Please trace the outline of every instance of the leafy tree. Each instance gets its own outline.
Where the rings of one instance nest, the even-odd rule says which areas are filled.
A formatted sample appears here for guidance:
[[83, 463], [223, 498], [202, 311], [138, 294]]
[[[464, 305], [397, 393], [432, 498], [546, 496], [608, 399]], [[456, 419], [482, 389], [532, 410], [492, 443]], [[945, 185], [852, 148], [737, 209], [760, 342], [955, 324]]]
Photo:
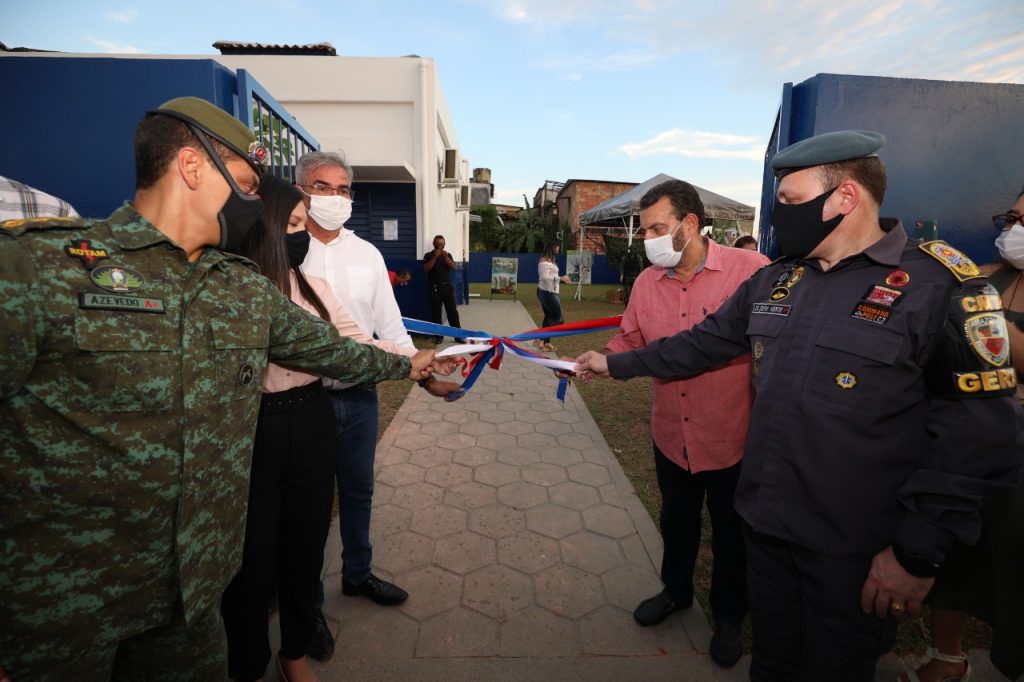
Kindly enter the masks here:
[[503, 229], [499, 219], [497, 209], [492, 205], [488, 204], [471, 208], [471, 213], [480, 216], [481, 222], [470, 223], [470, 245], [471, 251], [484, 252], [494, 252], [499, 250], [498, 232]]

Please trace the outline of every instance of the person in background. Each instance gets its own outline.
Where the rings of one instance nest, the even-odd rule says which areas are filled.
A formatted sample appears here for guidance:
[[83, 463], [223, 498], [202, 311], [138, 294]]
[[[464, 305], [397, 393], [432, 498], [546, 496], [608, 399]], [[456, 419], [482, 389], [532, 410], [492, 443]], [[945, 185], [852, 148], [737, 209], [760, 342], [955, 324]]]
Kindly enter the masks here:
[[637, 278], [645, 267], [644, 263], [643, 248], [635, 242], [628, 246], [620, 262], [620, 281], [623, 286], [623, 304], [628, 305], [633, 287]]
[[[997, 669], [1009, 679], [1016, 679], [1024, 673], [1024, 619], [1024, 581], [1024, 484], [983, 505], [981, 538], [974, 547], [956, 544], [936, 578], [935, 586], [929, 596], [931, 644], [920, 666], [914, 671], [901, 674], [899, 680], [906, 682], [952, 682], [968, 679], [971, 668], [961, 644], [967, 614], [983, 619], [993, 627], [990, 656]], [[1022, 190], [1011, 209], [992, 218], [998, 233], [995, 243], [1002, 262], [982, 268], [999, 294], [1007, 323], [1011, 356], [1018, 378], [1017, 400], [1024, 402], [1024, 390], [1019, 382], [1024, 375], [1024, 225], [1024, 194]], [[983, 314], [999, 301], [983, 301], [984, 305], [976, 306], [976, 312]]]
[[388, 275], [392, 288], [403, 287], [407, 286], [411, 278], [411, 274], [409, 270], [403, 267], [398, 269], [397, 271], [388, 271]]
[[[742, 655], [740, 629], [747, 610], [743, 523], [733, 507], [734, 495], [740, 472], [752, 398], [750, 356], [745, 354], [720, 367], [689, 379], [655, 379], [651, 421], [654, 460], [661, 499], [660, 525], [664, 546], [661, 574], [664, 590], [638, 604], [633, 617], [642, 626], [658, 625], [674, 612], [692, 606], [694, 571], [701, 540], [702, 511], [706, 501], [712, 528], [713, 569], [710, 598], [716, 628], [708, 650], [716, 664], [732, 667]], [[675, 179], [652, 188], [640, 200], [640, 217], [646, 254], [652, 265], [637, 278], [618, 333], [601, 352], [614, 353], [643, 347], [656, 340], [692, 328], [714, 312], [732, 295], [738, 286], [769, 261], [763, 255], [723, 247], [701, 234], [705, 208], [691, 184]]]
[[[557, 261], [560, 250], [559, 243], [552, 242], [547, 244], [538, 262], [538, 283], [536, 293], [544, 313], [541, 327], [548, 327], [564, 323], [559, 296], [559, 283], [569, 283], [569, 276], [560, 276]], [[539, 349], [550, 352], [556, 350], [549, 339], [534, 340], [534, 345]]]
[[753, 237], [749, 235], [743, 235], [736, 240], [733, 245], [733, 248], [739, 248], [757, 251], [758, 247], [757, 240]]
[[[893, 645], [899, 618], [917, 613], [955, 539], [971, 544], [979, 536], [981, 503], [1018, 484], [1024, 452], [1024, 412], [1014, 398], [1016, 377], [1010, 363], [1002, 310], [969, 313], [996, 292], [968, 257], [944, 242], [911, 243], [899, 222], [878, 216], [887, 184], [885, 167], [877, 155], [886, 138], [870, 131], [834, 131], [805, 139], [778, 152], [770, 162], [779, 182], [771, 219], [783, 257], [757, 271], [712, 315], [690, 330], [651, 343], [645, 348], [609, 355], [589, 351], [576, 359], [582, 380], [593, 376], [678, 378], [692, 376], [747, 353], [752, 355], [753, 408], [734, 505], [746, 524], [747, 583], [754, 634], [751, 680], [810, 679], [865, 682], [873, 678], [878, 657]], [[696, 409], [689, 420], [707, 416]]]
[[20, 182], [0, 176], [0, 221], [35, 218], [40, 217], [64, 217], [75, 218], [80, 216], [71, 205], [65, 201]]
[[[451, 280], [451, 271], [456, 270], [456, 265], [451, 256], [445, 249], [445, 238], [441, 235], [436, 235], [433, 240], [433, 250], [423, 255], [423, 269], [427, 273], [428, 283], [431, 293], [431, 303], [432, 321], [437, 324], [442, 324], [442, 305], [447, 318], [448, 325], [457, 328], [461, 326], [454, 293], [454, 287]], [[440, 342], [443, 338], [437, 336], [436, 340]]]

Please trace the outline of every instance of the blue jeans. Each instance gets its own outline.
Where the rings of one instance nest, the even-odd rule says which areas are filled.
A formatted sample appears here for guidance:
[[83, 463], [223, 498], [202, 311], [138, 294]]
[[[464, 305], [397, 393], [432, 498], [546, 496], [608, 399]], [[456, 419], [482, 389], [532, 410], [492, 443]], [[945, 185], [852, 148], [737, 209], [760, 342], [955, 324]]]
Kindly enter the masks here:
[[[557, 325], [563, 323], [563, 317], [558, 294], [537, 288], [536, 293], [544, 313], [544, 316], [541, 327], [547, 327]], [[550, 338], [542, 340], [546, 343], [550, 341]]]
[[[336, 452], [336, 474], [338, 486], [342, 567], [342, 580], [358, 586], [370, 576], [372, 554], [370, 535], [370, 525], [372, 498], [374, 487], [374, 464], [378, 425], [378, 397], [375, 385], [359, 385], [340, 391], [328, 391], [335, 418]], [[323, 588], [322, 584], [317, 606], [323, 604]]]

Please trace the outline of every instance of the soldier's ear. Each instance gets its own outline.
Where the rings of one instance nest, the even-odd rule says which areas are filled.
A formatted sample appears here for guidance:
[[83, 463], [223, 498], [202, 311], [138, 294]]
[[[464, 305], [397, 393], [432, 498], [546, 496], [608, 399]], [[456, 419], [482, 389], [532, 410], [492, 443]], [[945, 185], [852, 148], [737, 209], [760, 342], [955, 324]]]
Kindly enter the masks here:
[[179, 175], [188, 187], [193, 190], [197, 189], [203, 172], [206, 160], [206, 156], [191, 147], [186, 146], [180, 149], [176, 157], [176, 168]]

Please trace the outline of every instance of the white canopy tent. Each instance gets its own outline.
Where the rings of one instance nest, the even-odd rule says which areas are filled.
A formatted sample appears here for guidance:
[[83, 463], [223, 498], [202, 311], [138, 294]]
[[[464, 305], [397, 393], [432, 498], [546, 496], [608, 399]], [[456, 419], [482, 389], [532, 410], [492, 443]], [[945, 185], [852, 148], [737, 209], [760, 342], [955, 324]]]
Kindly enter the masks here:
[[[640, 200], [651, 188], [677, 178], [661, 173], [627, 191], [603, 202], [594, 208], [580, 214], [580, 251], [583, 252], [584, 236], [587, 226], [608, 228], [620, 227], [627, 229], [627, 243], [631, 246], [635, 234], [639, 228], [638, 223], [635, 219], [640, 214]], [[706, 219], [716, 219], [754, 221], [755, 208], [694, 185], [704, 207]], [[579, 299], [582, 295], [582, 284], [579, 284], [574, 298]]]

